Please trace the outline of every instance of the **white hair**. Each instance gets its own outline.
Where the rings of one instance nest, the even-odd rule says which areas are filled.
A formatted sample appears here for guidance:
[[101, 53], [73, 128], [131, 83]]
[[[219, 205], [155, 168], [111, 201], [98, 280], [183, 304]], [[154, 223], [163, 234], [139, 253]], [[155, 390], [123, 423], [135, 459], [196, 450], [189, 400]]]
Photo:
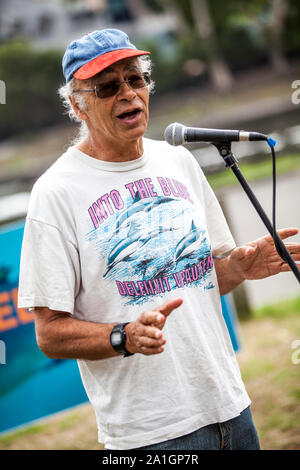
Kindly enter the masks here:
[[[80, 124], [77, 135], [75, 137], [72, 142], [73, 145], [77, 144], [87, 137], [88, 133], [88, 129], [85, 121], [79, 118], [74, 111], [69, 98], [72, 95], [74, 100], [80, 110], [87, 110], [88, 106], [85, 98], [84, 93], [78, 93], [72, 94], [74, 89], [78, 88], [78, 83], [83, 81], [73, 77], [69, 82], [63, 85], [58, 89], [58, 93], [62, 101], [62, 103], [65, 109], [65, 114], [67, 114], [71, 120], [76, 122]], [[152, 63], [150, 58], [148, 55], [144, 55], [137, 58], [140, 66], [143, 73], [151, 73], [152, 67]], [[148, 87], [149, 93], [153, 93], [155, 85], [152, 80]], [[92, 80], [92, 79], [84, 81], [88, 85]]]

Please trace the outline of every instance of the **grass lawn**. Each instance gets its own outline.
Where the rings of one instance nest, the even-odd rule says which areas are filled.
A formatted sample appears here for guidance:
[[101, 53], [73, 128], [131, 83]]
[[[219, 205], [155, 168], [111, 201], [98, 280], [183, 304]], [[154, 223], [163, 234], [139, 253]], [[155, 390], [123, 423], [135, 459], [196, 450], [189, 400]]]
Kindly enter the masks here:
[[240, 324], [242, 343], [242, 351], [237, 355], [244, 381], [252, 402], [252, 411], [259, 434], [262, 448], [276, 450], [300, 450], [300, 386], [300, 349], [298, 341], [298, 350], [293, 343], [300, 340], [300, 324], [299, 320], [300, 306], [300, 296], [298, 298], [263, 307], [255, 311], [253, 319]]
[[[270, 155], [270, 158], [259, 160], [257, 157], [252, 163], [239, 163], [239, 167], [245, 178], [248, 182], [260, 180], [266, 178], [270, 179], [272, 176], [272, 160]], [[206, 175], [207, 179], [214, 190], [217, 190], [229, 186], [240, 184], [231, 170], [224, 168], [224, 170], [211, 174]], [[278, 155], [276, 157], [276, 175], [292, 172], [300, 169], [300, 153], [294, 153], [296, 154]]]
[[[300, 367], [300, 351], [293, 349], [292, 344], [295, 340], [300, 340], [300, 324], [299, 320], [300, 298], [294, 299], [267, 306], [255, 311], [251, 319], [239, 325], [242, 348], [238, 355], [238, 359], [244, 381], [252, 402], [252, 411], [259, 435], [262, 449], [285, 450], [300, 450], [300, 399], [299, 389]], [[102, 445], [97, 442], [96, 422], [93, 410], [89, 404], [85, 404], [76, 408], [58, 414], [12, 433], [8, 433], [0, 437], [0, 450], [11, 449], [68, 449], [72, 450], [81, 449], [103, 449]]]

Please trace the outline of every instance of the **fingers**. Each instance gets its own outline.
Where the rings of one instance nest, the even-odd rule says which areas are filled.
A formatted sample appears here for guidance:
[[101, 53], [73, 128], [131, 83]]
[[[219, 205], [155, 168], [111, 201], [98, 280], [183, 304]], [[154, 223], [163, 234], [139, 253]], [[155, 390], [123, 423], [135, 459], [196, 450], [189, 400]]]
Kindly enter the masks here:
[[140, 352], [146, 355], [158, 354], [164, 351], [164, 346], [166, 342], [166, 339], [162, 337], [162, 333], [160, 338], [153, 338], [146, 336], [142, 336], [140, 339]]
[[[287, 263], [283, 262], [280, 269], [281, 272], [287, 272], [291, 271], [291, 268]], [[299, 270], [300, 270], [300, 264], [298, 263], [296, 264]]]
[[300, 244], [292, 244], [286, 243], [285, 245], [290, 254], [292, 255], [295, 261], [299, 261], [300, 259]]
[[143, 324], [148, 325], [153, 325], [159, 328], [163, 327], [166, 320], [167, 316], [169, 316], [172, 311], [180, 306], [184, 302], [180, 297], [176, 299], [172, 300], [166, 302], [152, 311], [142, 313], [139, 319]]
[[150, 318], [153, 318], [153, 314], [157, 315], [157, 312], [146, 312], [135, 322], [129, 323], [126, 327], [126, 348], [129, 352], [147, 354], [145, 355], [156, 354], [163, 352], [163, 345], [167, 342], [163, 337], [161, 330], [155, 326], [149, 325], [140, 321], [140, 318], [150, 320]]
[[[298, 229], [296, 228], [284, 228], [286, 229], [281, 229], [277, 230], [278, 235], [279, 235], [282, 240], [288, 238], [297, 234], [298, 234]], [[272, 240], [272, 236], [270, 235], [268, 235], [267, 238], [271, 240]]]
[[161, 353], [164, 349], [163, 347], [166, 342], [161, 330], [163, 328], [167, 318], [173, 310], [179, 307], [183, 302], [181, 298], [177, 298], [166, 302], [152, 311], [143, 312], [136, 321], [129, 324], [126, 328], [128, 344], [126, 342], [126, 348], [131, 352], [137, 352], [148, 355]]
[[[258, 246], [264, 247], [266, 242], [270, 247], [270, 243], [274, 244], [273, 243], [273, 238], [270, 234], [265, 236], [251, 242], [246, 243], [244, 246], [238, 247], [234, 250], [233, 249], [232, 255], [237, 259], [241, 259], [246, 256], [250, 256], [254, 255], [256, 250], [258, 250]], [[278, 236], [283, 240], [293, 236], [297, 235], [299, 231], [297, 228], [285, 228], [277, 230]], [[293, 244], [294, 248], [297, 252], [300, 245], [298, 244]]]
[[277, 230], [277, 232], [282, 239], [284, 239], [295, 235], [298, 234], [298, 229], [296, 228], [285, 228], [287, 229], [283, 229]]
[[[300, 268], [300, 265], [298, 264], [300, 260], [300, 244], [298, 243], [294, 243], [288, 242], [284, 244], [287, 250], [295, 262], [296, 262], [298, 269]], [[290, 271], [291, 269], [288, 264], [283, 261], [281, 261], [281, 271]]]
[[184, 301], [180, 298], [176, 298], [178, 299], [175, 299], [168, 301], [161, 306], [154, 310], [160, 311], [159, 312], [161, 313], [166, 317], [175, 309], [179, 307], [183, 302]]
[[[291, 242], [287, 242], [286, 241], [285, 246], [291, 256], [293, 257], [294, 261], [299, 261], [300, 259], [299, 257], [300, 253], [300, 245], [299, 243]], [[294, 228], [288, 228], [286, 229], [281, 229], [277, 231], [278, 234], [282, 240], [295, 235], [298, 233], [298, 229]], [[268, 235], [269, 240], [273, 242], [272, 237]]]
[[140, 315], [139, 320], [142, 324], [147, 325], [156, 325], [160, 324], [165, 321], [165, 317], [158, 311], [147, 311], [149, 312], [144, 312]]

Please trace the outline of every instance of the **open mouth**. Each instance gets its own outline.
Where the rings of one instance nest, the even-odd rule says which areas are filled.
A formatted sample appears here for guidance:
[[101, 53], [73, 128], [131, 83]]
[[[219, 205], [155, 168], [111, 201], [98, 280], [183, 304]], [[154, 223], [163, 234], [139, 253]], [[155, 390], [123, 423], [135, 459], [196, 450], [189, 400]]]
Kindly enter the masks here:
[[140, 111], [141, 110], [137, 108], [133, 110], [128, 112], [125, 112], [117, 116], [120, 119], [130, 119], [135, 117]]

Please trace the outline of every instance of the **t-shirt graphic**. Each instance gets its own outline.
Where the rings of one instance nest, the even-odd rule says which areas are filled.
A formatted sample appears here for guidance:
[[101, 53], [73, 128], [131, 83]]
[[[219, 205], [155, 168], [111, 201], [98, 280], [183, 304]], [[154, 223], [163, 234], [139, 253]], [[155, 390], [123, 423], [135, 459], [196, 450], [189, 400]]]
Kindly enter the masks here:
[[[174, 289], [200, 286], [204, 289], [210, 289], [214, 287], [210, 279], [213, 263], [210, 244], [208, 240], [204, 223], [188, 193], [177, 193], [177, 198], [172, 194], [168, 195], [154, 191], [146, 197], [143, 193], [131, 190], [131, 195], [121, 199], [119, 191], [117, 209], [104, 219], [103, 206], [99, 214], [99, 204], [94, 203], [89, 210], [93, 223], [93, 227], [86, 236], [87, 240], [93, 243], [100, 259], [105, 261], [105, 267], [102, 274], [103, 279], [112, 283], [126, 304], [140, 304]], [[97, 210], [99, 215], [96, 221]]]

